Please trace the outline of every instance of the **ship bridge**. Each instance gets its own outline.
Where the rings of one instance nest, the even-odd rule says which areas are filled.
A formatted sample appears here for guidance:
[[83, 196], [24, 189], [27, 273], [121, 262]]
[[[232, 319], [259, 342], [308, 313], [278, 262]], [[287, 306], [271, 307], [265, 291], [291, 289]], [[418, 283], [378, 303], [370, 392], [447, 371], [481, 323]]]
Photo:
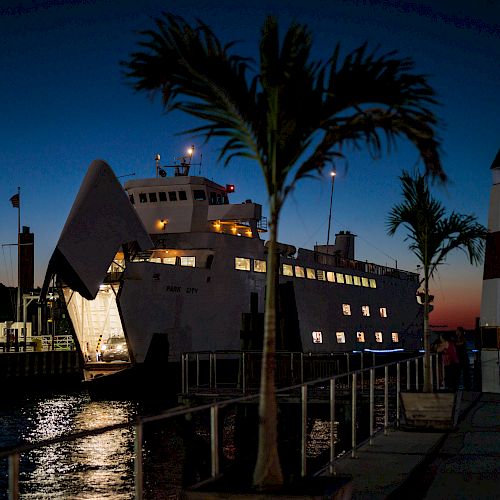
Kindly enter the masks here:
[[149, 234], [156, 235], [172, 233], [211, 232], [226, 233], [253, 238], [258, 238], [260, 233], [267, 229], [266, 219], [262, 217], [262, 206], [249, 200], [238, 204], [229, 203], [228, 195], [234, 192], [234, 185], [222, 186], [203, 177], [178, 175], [180, 176], [162, 177], [127, 181], [124, 186], [126, 192], [138, 215]]

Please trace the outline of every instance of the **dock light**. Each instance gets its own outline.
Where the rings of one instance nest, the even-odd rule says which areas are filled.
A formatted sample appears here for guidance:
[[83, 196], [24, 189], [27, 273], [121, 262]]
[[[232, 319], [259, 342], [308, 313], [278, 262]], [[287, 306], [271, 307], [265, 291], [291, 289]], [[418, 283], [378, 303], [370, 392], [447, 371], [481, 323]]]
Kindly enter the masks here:
[[192, 155], [194, 151], [194, 147], [192, 145], [189, 149], [188, 147], [187, 153], [190, 157]]
[[235, 190], [235, 185], [231, 184], [226, 184], [226, 193], [233, 193]]
[[335, 177], [336, 176], [336, 172], [335, 171], [331, 171], [330, 174], [331, 177]]

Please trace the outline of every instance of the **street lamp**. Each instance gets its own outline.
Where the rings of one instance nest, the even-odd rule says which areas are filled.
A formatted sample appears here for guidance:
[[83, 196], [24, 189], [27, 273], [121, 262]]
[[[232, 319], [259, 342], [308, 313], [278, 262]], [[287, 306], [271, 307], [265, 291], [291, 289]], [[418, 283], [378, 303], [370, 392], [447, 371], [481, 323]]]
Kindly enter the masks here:
[[336, 174], [334, 170], [330, 172], [330, 174], [332, 183], [331, 184], [331, 194], [330, 199], [329, 216], [328, 223], [327, 244], [327, 253], [328, 251], [329, 242], [330, 236], [331, 219], [332, 209], [332, 205], [334, 186], [334, 182]]

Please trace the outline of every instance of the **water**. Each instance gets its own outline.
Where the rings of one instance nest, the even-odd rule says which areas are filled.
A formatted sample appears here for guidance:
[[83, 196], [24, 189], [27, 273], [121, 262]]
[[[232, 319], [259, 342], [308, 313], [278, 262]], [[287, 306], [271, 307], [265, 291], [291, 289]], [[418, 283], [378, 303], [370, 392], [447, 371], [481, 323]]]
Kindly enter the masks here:
[[[65, 442], [38, 449], [22, 455], [20, 480], [22, 498], [29, 499], [124, 499], [133, 498], [133, 468], [134, 456], [133, 447], [134, 437], [132, 428], [126, 428], [72, 442]], [[0, 407], [0, 448], [9, 447], [54, 438], [76, 432], [129, 421], [148, 410], [138, 402], [126, 401], [92, 401], [85, 392], [64, 393], [31, 393], [24, 397], [4, 399]], [[0, 498], [6, 498], [7, 478], [7, 465], [4, 459], [0, 473]]]
[[[21, 455], [20, 472], [21, 499], [77, 499], [122, 500], [134, 498], [134, 431], [131, 427], [69, 442], [62, 442]], [[145, 403], [134, 401], [92, 401], [85, 391], [84, 392], [30, 393], [17, 397], [4, 398], [0, 405], [0, 448], [4, 448], [54, 438], [81, 431], [132, 421], [138, 416], [154, 414], [167, 407], [167, 402]], [[208, 411], [187, 421], [184, 417], [145, 425], [143, 438], [144, 484], [144, 498], [149, 499], [175, 499], [182, 486], [193, 484], [210, 476], [210, 425]], [[219, 413], [221, 428], [221, 468], [235, 461], [240, 453], [254, 454], [256, 439], [255, 407], [237, 410], [233, 407], [228, 407]], [[282, 404], [281, 411], [280, 433], [284, 440], [280, 452], [285, 472], [297, 474], [300, 470], [300, 405]], [[323, 465], [328, 454], [330, 439], [330, 425], [328, 415], [328, 405], [320, 405], [308, 417], [308, 457], [310, 464]], [[337, 403], [337, 418], [343, 423], [337, 429], [337, 453], [346, 452], [350, 443], [349, 402]], [[0, 500], [7, 497], [7, 460], [0, 462]], [[359, 405], [360, 440], [367, 437], [366, 406]], [[379, 428], [383, 419], [383, 409], [379, 402], [376, 406], [376, 421]], [[250, 426], [238, 431], [237, 421]]]

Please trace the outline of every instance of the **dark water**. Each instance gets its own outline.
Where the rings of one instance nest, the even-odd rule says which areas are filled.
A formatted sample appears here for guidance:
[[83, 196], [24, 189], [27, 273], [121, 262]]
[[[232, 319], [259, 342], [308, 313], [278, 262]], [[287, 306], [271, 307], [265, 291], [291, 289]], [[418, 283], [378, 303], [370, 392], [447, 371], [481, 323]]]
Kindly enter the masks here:
[[[133, 498], [134, 486], [133, 468], [134, 464], [134, 434], [132, 428], [126, 428], [70, 442], [61, 443], [38, 449], [21, 456], [21, 497], [27, 499], [124, 499]], [[134, 420], [135, 416], [156, 412], [161, 406], [147, 407], [140, 403], [131, 401], [92, 401], [84, 391], [63, 393], [35, 393], [3, 399], [0, 408], [0, 447], [2, 448], [54, 438], [76, 432]], [[3, 460], [0, 466], [0, 498], [6, 498], [7, 482], [7, 461]], [[151, 446], [145, 449], [145, 461], [152, 452]]]
[[[134, 499], [134, 431], [131, 427], [69, 442], [65, 442], [38, 449], [21, 456], [20, 488], [22, 499]], [[154, 414], [169, 407], [167, 402], [143, 403], [135, 401], [94, 401], [84, 392], [36, 393], [2, 399], [0, 406], [0, 449], [62, 436], [78, 431], [89, 430], [117, 423], [133, 421], [136, 417]], [[210, 422], [208, 412], [189, 419], [184, 417], [145, 425], [143, 446], [144, 474], [144, 498], [149, 499], [175, 499], [183, 485], [191, 485], [210, 476]], [[254, 463], [256, 437], [256, 407], [228, 408], [220, 412], [221, 468], [234, 463], [241, 456], [250, 457], [248, 464]], [[280, 405], [280, 433], [283, 437], [280, 452], [285, 473], [296, 474], [300, 472], [300, 405]], [[312, 464], [327, 457], [330, 443], [330, 426], [327, 405], [317, 405], [316, 414], [309, 413], [308, 421], [308, 460]], [[337, 454], [350, 448], [350, 413], [348, 399], [337, 404], [337, 419], [342, 423], [335, 429], [339, 441], [336, 446]], [[7, 498], [7, 460], [0, 462], [0, 499]], [[366, 406], [360, 405], [358, 415], [361, 435], [367, 436]], [[383, 422], [383, 410], [378, 403], [376, 419], [378, 426]]]

